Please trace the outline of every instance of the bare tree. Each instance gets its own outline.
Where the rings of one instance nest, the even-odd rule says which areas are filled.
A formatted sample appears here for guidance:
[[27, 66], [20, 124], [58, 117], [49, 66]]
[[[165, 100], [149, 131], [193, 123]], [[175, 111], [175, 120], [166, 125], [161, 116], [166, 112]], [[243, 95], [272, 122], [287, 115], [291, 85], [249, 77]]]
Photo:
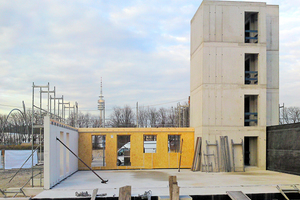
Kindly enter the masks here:
[[109, 123], [111, 127], [134, 127], [134, 114], [130, 106], [127, 105], [123, 107], [125, 108], [115, 107], [113, 111], [113, 112], [110, 117], [110, 121]]
[[156, 112], [156, 108], [149, 108], [149, 116], [150, 126], [153, 127], [157, 127], [158, 115], [159, 117], [157, 110]]
[[288, 107], [287, 109], [287, 113], [289, 117], [289, 122], [291, 123], [295, 123], [300, 122], [300, 108], [298, 107]]
[[158, 110], [157, 117], [158, 115], [158, 119], [157, 120], [160, 127], [164, 127], [168, 126], [167, 123], [167, 109], [166, 109], [162, 107]]
[[133, 127], [134, 125], [134, 114], [131, 108], [132, 107], [130, 107], [127, 105], [126, 105], [123, 110], [123, 115], [124, 127]]
[[178, 125], [178, 114], [175, 109], [176, 108], [170, 107], [172, 108], [168, 109], [168, 116], [167, 114], [168, 126], [171, 127], [177, 127]]
[[140, 107], [139, 110], [138, 119], [139, 117], [138, 121], [139, 119], [139, 126], [144, 128], [148, 126], [148, 121], [149, 115], [148, 110], [143, 107]]

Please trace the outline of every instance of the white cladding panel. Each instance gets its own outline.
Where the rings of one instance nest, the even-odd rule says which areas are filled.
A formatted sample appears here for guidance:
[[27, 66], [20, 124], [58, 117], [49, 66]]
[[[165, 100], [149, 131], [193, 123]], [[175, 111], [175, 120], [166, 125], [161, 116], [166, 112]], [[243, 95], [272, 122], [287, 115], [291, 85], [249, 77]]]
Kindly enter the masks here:
[[[45, 116], [44, 121], [44, 142], [45, 146], [44, 149], [44, 189], [49, 189], [64, 179], [78, 170], [78, 159], [73, 155], [55, 139], [57, 138], [61, 140], [65, 144], [78, 156], [78, 131], [74, 129], [67, 128], [61, 124], [55, 124], [51, 122], [49, 116]], [[66, 137], [68, 133], [69, 137]], [[66, 159], [69, 158], [69, 160]]]

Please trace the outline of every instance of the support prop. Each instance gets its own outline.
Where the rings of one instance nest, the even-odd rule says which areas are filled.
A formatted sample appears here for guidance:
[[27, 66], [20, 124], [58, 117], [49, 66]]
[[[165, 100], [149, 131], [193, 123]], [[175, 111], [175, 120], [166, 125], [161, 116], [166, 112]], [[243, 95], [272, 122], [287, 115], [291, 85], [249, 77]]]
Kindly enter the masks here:
[[81, 159], [70, 149], [59, 139], [56, 137], [57, 142], [58, 141], [67, 149], [79, 160], [91, 171], [100, 179], [101, 179], [101, 183], [105, 183], [109, 181], [107, 180], [105, 180], [102, 178], [90, 167]]

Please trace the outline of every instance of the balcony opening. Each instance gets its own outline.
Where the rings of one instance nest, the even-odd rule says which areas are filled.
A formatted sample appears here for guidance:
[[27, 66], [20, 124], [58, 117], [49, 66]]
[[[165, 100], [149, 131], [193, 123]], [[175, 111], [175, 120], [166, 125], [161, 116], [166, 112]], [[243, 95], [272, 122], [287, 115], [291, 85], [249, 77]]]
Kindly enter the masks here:
[[245, 43], [258, 43], [258, 12], [245, 12]]
[[258, 107], [257, 109], [258, 101], [258, 95], [245, 95], [244, 102], [244, 126], [257, 126], [258, 112]]
[[245, 54], [245, 84], [258, 84], [258, 54]]

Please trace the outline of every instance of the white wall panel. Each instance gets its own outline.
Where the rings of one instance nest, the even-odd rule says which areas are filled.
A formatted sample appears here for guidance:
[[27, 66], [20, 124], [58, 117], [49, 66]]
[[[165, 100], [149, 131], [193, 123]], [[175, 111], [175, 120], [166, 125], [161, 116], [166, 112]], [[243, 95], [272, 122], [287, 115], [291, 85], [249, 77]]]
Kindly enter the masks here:
[[[68, 127], [66, 125], [56, 122], [50, 121], [50, 116], [45, 116], [44, 121], [44, 189], [49, 189], [51, 188], [64, 179], [78, 170], [78, 160], [73, 154], [69, 156], [69, 161], [65, 159], [67, 158], [68, 150], [59, 143], [56, 138], [62, 139], [66, 145], [66, 136], [69, 132], [69, 148], [78, 156], [78, 133], [76, 129]], [[69, 171], [66, 167], [67, 166], [67, 162], [69, 162]]]

